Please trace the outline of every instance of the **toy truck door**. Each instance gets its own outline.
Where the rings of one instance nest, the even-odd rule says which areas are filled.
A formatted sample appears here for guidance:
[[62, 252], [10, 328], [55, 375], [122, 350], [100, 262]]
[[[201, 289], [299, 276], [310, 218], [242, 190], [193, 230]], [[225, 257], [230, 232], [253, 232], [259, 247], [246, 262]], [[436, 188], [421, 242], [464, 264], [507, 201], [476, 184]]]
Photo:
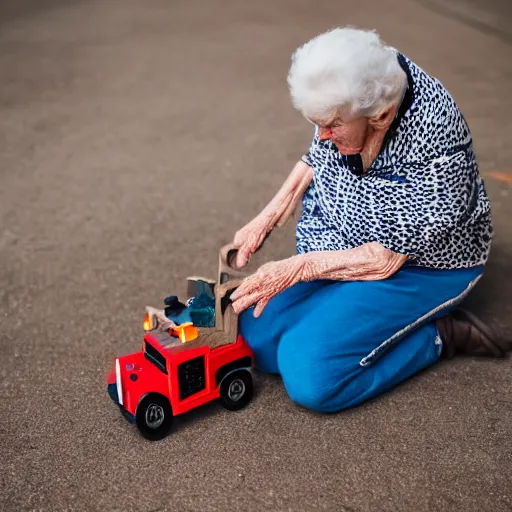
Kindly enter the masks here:
[[172, 405], [174, 414], [180, 414], [199, 406], [211, 399], [211, 383], [208, 376], [209, 356], [209, 347], [202, 347], [192, 351], [185, 351], [172, 357], [171, 370], [171, 387]]

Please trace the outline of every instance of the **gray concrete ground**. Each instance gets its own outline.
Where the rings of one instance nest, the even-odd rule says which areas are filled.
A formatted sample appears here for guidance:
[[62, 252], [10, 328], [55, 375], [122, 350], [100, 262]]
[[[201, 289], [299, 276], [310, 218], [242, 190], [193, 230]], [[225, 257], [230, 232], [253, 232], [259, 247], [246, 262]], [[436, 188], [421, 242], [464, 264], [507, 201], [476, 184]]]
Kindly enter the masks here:
[[[487, 276], [468, 302], [502, 333], [511, 335], [511, 185], [512, 49], [507, 42], [411, 0], [316, 2], [312, 0], [243, 2], [234, 0], [163, 1], [109, 0], [32, 2], [27, 0], [0, 6], [0, 355], [1, 359], [0, 428], [0, 509], [7, 511], [311, 511], [512, 511], [511, 471], [512, 397], [511, 361], [454, 360], [437, 365], [378, 400], [342, 414], [323, 416], [300, 410], [287, 399], [279, 379], [259, 376], [255, 400], [249, 408], [234, 415], [213, 404], [178, 420], [173, 434], [161, 443], [146, 443], [123, 419], [106, 395], [105, 378], [114, 356], [139, 348], [144, 305], [158, 305], [165, 294], [184, 291], [183, 276], [194, 274], [214, 275], [217, 249], [262, 207], [308, 144], [311, 129], [289, 105], [285, 78], [292, 49], [313, 35], [335, 25], [350, 24], [378, 29], [384, 38], [443, 81], [456, 98], [471, 125], [483, 173], [500, 173], [486, 180], [493, 203], [497, 235]], [[262, 257], [280, 258], [293, 252], [293, 230], [290, 225], [270, 240]], [[488, 13], [506, 2], [481, 2]]]

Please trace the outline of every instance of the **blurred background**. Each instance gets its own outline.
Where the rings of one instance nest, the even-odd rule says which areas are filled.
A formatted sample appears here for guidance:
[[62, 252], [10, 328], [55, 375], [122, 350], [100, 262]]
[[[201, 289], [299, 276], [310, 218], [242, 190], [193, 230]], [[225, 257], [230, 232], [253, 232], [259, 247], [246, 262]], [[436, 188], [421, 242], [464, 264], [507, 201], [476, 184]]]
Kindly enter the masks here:
[[[186, 275], [215, 276], [218, 249], [265, 205], [311, 142], [311, 127], [291, 107], [285, 81], [293, 49], [319, 33], [342, 24], [374, 29], [387, 41], [441, 81], [454, 96], [469, 123], [493, 208], [496, 237], [487, 275], [468, 303], [501, 333], [511, 336], [512, 178], [512, 3], [507, 0], [370, 0], [322, 2], [311, 0], [21, 0], [0, 2], [0, 461], [0, 509], [7, 511], [261, 511], [512, 511], [512, 402], [510, 362], [462, 359], [440, 364], [378, 400], [340, 415], [320, 416], [299, 409], [288, 400], [278, 378], [260, 376], [253, 405], [237, 415], [210, 405], [179, 420], [172, 435], [160, 443], [149, 444], [127, 424], [107, 397], [105, 379], [114, 357], [140, 348], [144, 305], [160, 306], [165, 295], [184, 293]], [[289, 256], [294, 250], [293, 224], [274, 233], [255, 262]]]

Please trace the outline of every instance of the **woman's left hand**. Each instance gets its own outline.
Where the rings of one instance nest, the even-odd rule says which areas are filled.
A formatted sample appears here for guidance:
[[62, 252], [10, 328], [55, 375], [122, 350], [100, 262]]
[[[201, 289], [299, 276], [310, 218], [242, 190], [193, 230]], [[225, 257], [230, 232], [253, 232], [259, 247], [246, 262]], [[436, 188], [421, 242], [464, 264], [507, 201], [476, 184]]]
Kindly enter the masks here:
[[304, 263], [303, 255], [297, 255], [290, 258], [279, 261], [267, 263], [260, 267], [257, 272], [247, 277], [231, 296], [234, 311], [238, 314], [252, 305], [256, 305], [254, 312], [254, 317], [259, 317], [268, 303], [274, 296], [297, 283], [301, 280]]

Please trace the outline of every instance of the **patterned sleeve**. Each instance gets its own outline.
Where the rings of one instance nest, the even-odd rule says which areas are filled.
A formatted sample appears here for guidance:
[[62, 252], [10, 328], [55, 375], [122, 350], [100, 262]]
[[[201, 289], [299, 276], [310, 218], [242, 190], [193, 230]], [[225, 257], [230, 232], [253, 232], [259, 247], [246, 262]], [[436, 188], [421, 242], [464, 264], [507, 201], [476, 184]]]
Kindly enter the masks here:
[[310, 157], [310, 153], [309, 151], [301, 157], [301, 160], [309, 166], [311, 167], [312, 166], [312, 162]]
[[[377, 220], [373, 238], [386, 248], [417, 260], [434, 262], [440, 260], [440, 256], [447, 257], [460, 251], [460, 246], [469, 247], [480, 244], [484, 253], [488, 250], [492, 233], [489, 202], [485, 200], [486, 196], [484, 185], [479, 175], [474, 154], [470, 145], [434, 159], [425, 165], [414, 164], [397, 180], [386, 180], [378, 176], [374, 177], [375, 192], [379, 199], [376, 203], [375, 216]], [[481, 223], [488, 223], [487, 236], [482, 236], [482, 227]], [[458, 266], [455, 260], [452, 265]]]

